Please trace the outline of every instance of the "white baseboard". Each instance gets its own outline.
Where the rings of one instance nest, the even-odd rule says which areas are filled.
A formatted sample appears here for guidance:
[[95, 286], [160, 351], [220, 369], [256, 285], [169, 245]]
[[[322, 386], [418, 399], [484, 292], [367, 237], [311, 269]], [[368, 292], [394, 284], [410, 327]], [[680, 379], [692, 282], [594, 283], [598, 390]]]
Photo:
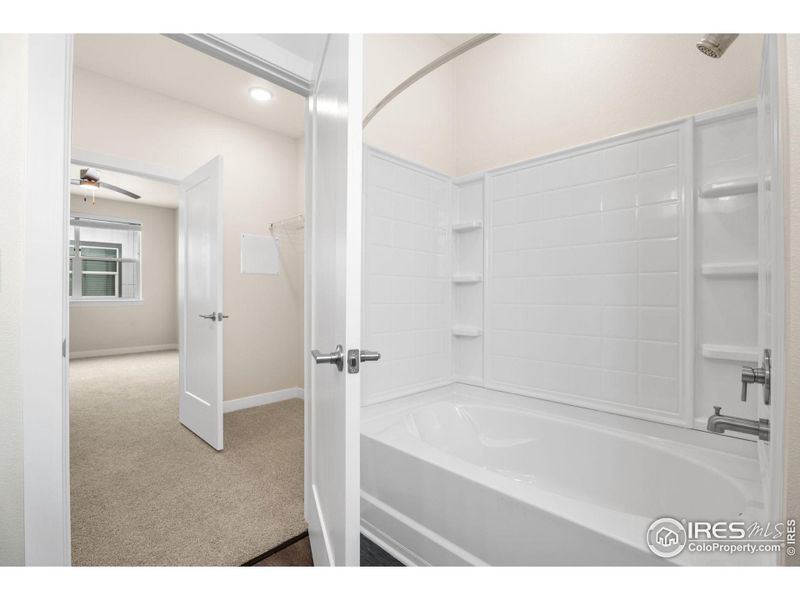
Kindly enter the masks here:
[[96, 357], [111, 356], [141, 353], [174, 350], [178, 350], [178, 344], [164, 344], [162, 345], [157, 345], [134, 347], [105, 349], [86, 351], [70, 351], [69, 356], [70, 359], [92, 358]]
[[226, 401], [223, 404], [223, 412], [226, 413], [282, 401], [295, 398], [304, 399], [304, 388], [296, 387], [284, 389]]

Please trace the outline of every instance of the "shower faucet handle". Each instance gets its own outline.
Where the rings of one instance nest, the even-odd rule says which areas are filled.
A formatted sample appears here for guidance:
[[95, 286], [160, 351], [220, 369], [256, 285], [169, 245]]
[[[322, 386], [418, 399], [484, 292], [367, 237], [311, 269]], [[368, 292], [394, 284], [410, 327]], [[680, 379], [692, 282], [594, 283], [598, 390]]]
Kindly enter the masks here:
[[747, 397], [747, 386], [754, 383], [763, 385], [763, 400], [766, 405], [770, 404], [771, 355], [769, 349], [765, 349], [761, 366], [757, 367], [741, 366], [741, 380], [742, 384], [741, 391], [741, 401], [746, 403]]
[[741, 401], [746, 402], [747, 396], [748, 384], [752, 382], [751, 377], [755, 377], [752, 373], [753, 369], [748, 367], [742, 366], [741, 383]]
[[741, 380], [742, 384], [741, 389], [741, 401], [746, 403], [747, 397], [748, 385], [754, 383], [764, 384], [765, 376], [762, 368], [756, 368], [745, 366], [741, 366]]

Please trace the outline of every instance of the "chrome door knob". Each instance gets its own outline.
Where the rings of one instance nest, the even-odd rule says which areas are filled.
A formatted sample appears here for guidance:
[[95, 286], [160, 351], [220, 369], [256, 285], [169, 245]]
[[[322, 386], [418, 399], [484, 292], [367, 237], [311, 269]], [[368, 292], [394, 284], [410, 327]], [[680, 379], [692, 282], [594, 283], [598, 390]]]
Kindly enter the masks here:
[[352, 349], [347, 352], [348, 373], [353, 374], [359, 373], [361, 362], [374, 362], [380, 360], [381, 356], [380, 352], [367, 350]]
[[335, 364], [340, 372], [344, 367], [344, 351], [342, 345], [337, 345], [335, 351], [329, 354], [323, 354], [316, 350], [312, 350], [311, 354], [316, 364]]
[[379, 361], [381, 357], [380, 352], [367, 350], [360, 350], [360, 362], [370, 362]]
[[207, 319], [214, 321], [218, 320], [217, 319], [217, 314], [213, 312], [207, 315], [202, 314], [198, 315], [202, 318]]

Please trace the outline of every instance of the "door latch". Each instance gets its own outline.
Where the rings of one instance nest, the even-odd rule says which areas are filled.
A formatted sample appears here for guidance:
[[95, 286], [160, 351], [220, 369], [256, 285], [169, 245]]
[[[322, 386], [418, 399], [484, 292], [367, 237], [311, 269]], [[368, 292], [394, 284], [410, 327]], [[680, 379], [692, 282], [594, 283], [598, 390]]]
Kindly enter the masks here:
[[360, 362], [374, 362], [380, 360], [381, 356], [380, 352], [367, 350], [350, 349], [347, 354], [348, 373], [354, 374], [359, 372], [360, 366]]

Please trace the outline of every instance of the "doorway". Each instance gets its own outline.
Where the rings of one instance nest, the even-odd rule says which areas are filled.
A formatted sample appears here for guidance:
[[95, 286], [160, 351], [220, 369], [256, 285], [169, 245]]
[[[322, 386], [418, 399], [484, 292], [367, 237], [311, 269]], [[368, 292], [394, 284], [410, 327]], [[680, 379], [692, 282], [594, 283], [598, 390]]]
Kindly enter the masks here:
[[[304, 148], [297, 153], [307, 159], [297, 178], [307, 184], [302, 194], [308, 226], [303, 256], [304, 340], [302, 352], [304, 391], [304, 506], [315, 564], [358, 564], [359, 538], [358, 374], [341, 371], [323, 397], [316, 396], [311, 370], [313, 366], [309, 357], [312, 344], [324, 349], [344, 343], [355, 353], [360, 345], [360, 315], [361, 185], [362, 35], [353, 34], [236, 34], [181, 34], [170, 37], [200, 52], [304, 96]], [[31, 36], [28, 45], [29, 70], [28, 107], [32, 118], [28, 147], [29, 168], [44, 175], [30, 180], [25, 202], [25, 272], [24, 287], [25, 303], [21, 323], [27, 334], [21, 347], [25, 453], [24, 476], [26, 565], [70, 565], [69, 426], [66, 293], [68, 168], [70, 157], [70, 112], [77, 99], [72, 86], [73, 35]], [[337, 320], [346, 325], [335, 340], [328, 339], [312, 303], [311, 287], [320, 301], [335, 299]], [[312, 281], [313, 253], [337, 255], [335, 274]], [[157, 126], [169, 122], [169, 115], [163, 114], [148, 124], [150, 135], [141, 155], [160, 148], [163, 130]], [[246, 356], [237, 365], [261, 373], [279, 368], [280, 361]], [[332, 228], [316, 228], [321, 204], [342, 216]], [[258, 150], [248, 172], [263, 171], [271, 165]], [[286, 353], [282, 331], [278, 331], [273, 345], [281, 355]], [[185, 159], [198, 150], [197, 144], [186, 144], [180, 156]], [[251, 193], [252, 198], [264, 198], [265, 185]], [[258, 400], [242, 394], [242, 406]], [[253, 298], [259, 310], [266, 295]], [[181, 176], [202, 160], [181, 168]], [[90, 113], [91, 126], [97, 129], [97, 119]], [[330, 419], [320, 419], [322, 406]], [[244, 321], [243, 329], [254, 330]]]
[[[306, 531], [303, 513], [303, 228], [294, 226], [291, 236], [283, 221], [303, 210], [303, 98], [271, 87], [274, 106], [257, 105], [262, 112], [273, 108], [296, 127], [286, 132], [239, 99], [265, 82], [161, 36], [76, 36], [72, 143], [75, 166], [70, 232], [73, 278], [69, 328], [72, 564], [82, 565], [239, 565]], [[179, 92], [159, 78], [163, 73], [190, 72]], [[231, 107], [220, 92], [211, 106], [203, 85], [230, 89]], [[275, 337], [284, 339], [281, 357], [270, 356]], [[252, 257], [274, 259], [253, 267]], [[84, 339], [93, 331], [95, 348]]]

